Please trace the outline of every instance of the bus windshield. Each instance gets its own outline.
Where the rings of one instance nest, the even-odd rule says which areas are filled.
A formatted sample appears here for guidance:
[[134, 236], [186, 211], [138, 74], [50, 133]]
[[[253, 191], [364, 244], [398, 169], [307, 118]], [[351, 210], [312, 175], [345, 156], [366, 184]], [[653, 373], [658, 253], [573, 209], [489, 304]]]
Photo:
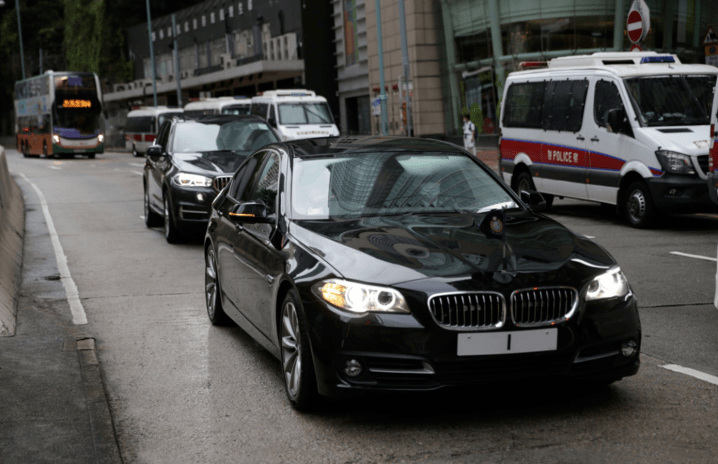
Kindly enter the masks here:
[[716, 82], [716, 75], [666, 75], [626, 79], [626, 86], [641, 125], [647, 126], [708, 125]]
[[57, 134], [67, 138], [85, 137], [94, 136], [101, 132], [101, 121], [99, 113], [78, 110], [64, 109], [60, 109], [56, 110], [55, 131]]

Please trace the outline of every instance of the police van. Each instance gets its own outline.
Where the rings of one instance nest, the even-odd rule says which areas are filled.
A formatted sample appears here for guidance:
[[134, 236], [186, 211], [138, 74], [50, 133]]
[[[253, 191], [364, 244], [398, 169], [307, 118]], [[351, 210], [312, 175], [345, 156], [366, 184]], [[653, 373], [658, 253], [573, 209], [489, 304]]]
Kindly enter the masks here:
[[[682, 64], [677, 56], [650, 52], [604, 52], [552, 59], [540, 68], [514, 72], [507, 77], [502, 105], [500, 151], [500, 171], [503, 178], [515, 191], [536, 190], [543, 193], [549, 207], [554, 196], [589, 200], [616, 206], [631, 226], [648, 227], [657, 213], [676, 211], [705, 211], [711, 207], [707, 187], [710, 115], [715, 112], [714, 105], [718, 68], [706, 65]], [[540, 66], [540, 63], [526, 63], [525, 67]]]
[[250, 113], [251, 99], [243, 97], [215, 97], [187, 103], [184, 107], [185, 115], [191, 118], [195, 118], [207, 115], [223, 114], [246, 115]]
[[263, 118], [280, 133], [282, 140], [286, 140], [338, 136], [339, 132], [325, 98], [317, 96], [315, 92], [303, 89], [265, 91], [262, 95], [251, 98], [251, 113]]
[[710, 143], [710, 149], [708, 163], [708, 176], [707, 174], [709, 196], [714, 203], [718, 204], [718, 91], [716, 90], [711, 115], [711, 123], [709, 131]]
[[140, 156], [145, 154], [147, 147], [153, 144], [155, 138], [160, 126], [166, 119], [174, 114], [183, 113], [182, 108], [169, 108], [165, 106], [158, 106], [156, 107], [144, 107], [128, 112], [124, 131], [125, 135], [125, 145], [126, 149], [132, 152], [133, 156]]

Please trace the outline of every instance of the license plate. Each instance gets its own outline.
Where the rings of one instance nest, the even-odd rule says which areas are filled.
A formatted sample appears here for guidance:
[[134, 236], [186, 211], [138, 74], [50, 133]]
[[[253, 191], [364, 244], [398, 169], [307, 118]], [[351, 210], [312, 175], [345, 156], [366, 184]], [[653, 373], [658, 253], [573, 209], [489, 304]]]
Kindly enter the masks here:
[[520, 331], [488, 333], [458, 333], [457, 356], [493, 355], [553, 351], [557, 350], [557, 328]]

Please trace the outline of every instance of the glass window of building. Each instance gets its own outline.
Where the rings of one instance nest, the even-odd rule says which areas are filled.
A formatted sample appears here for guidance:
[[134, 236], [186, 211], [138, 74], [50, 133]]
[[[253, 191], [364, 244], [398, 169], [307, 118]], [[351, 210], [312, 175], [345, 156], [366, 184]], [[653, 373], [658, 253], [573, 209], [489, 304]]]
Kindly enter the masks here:
[[216, 13], [212, 12], [210, 14], [210, 23], [213, 24], [215, 23], [215, 14]]

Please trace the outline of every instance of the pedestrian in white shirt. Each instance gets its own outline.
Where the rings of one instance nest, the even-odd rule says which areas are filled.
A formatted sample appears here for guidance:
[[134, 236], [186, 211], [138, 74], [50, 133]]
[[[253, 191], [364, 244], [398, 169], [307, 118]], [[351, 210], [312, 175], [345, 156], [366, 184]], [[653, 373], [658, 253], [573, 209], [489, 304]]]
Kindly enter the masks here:
[[471, 122], [468, 114], [463, 114], [463, 128], [464, 148], [469, 151], [476, 157], [475, 142], [475, 126], [473, 122]]

